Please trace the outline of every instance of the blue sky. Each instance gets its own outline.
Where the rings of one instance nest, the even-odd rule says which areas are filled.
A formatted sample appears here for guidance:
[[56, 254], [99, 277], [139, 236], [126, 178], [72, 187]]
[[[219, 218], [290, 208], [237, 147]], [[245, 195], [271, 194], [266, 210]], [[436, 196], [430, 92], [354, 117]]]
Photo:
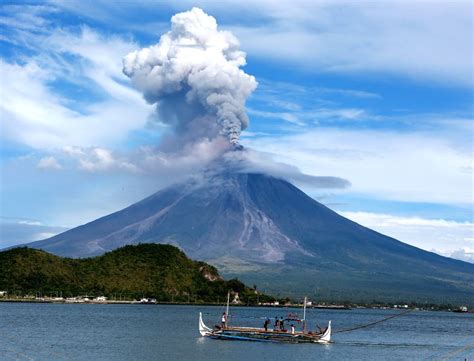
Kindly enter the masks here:
[[156, 163], [155, 149], [167, 127], [149, 121], [153, 110], [122, 72], [122, 58], [131, 51], [156, 44], [162, 34], [170, 29], [170, 16], [197, 6], [216, 18], [220, 29], [231, 31], [240, 41], [241, 49], [247, 53], [245, 72], [254, 76], [259, 85], [246, 103], [251, 125], [242, 133], [241, 143], [248, 148], [264, 153], [275, 161], [292, 165], [308, 175], [341, 177], [352, 184], [346, 189], [321, 189], [302, 184], [303, 189], [318, 200], [351, 219], [421, 248], [474, 262], [473, 205], [473, 133], [472, 4], [468, 2], [370, 2], [260, 1], [256, 4], [243, 1], [161, 2], [59, 1], [45, 2], [8, 2], [0, 7], [1, 225], [0, 247], [40, 239], [122, 208], [196, 170], [206, 159], [205, 153], [194, 159], [181, 159], [173, 164]]

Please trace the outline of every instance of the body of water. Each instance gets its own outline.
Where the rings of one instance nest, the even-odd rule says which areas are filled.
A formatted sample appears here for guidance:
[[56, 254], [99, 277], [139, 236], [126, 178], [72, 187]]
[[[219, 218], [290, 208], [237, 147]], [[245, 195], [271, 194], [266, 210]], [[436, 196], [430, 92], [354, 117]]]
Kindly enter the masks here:
[[[328, 345], [310, 344], [283, 344], [237, 341], [222, 341], [200, 337], [198, 330], [198, 313], [202, 311], [206, 325], [212, 326], [218, 323], [224, 308], [215, 306], [112, 305], [8, 303], [0, 303], [0, 360], [7, 360], [230, 360], [243, 361], [256, 360], [474, 360], [474, 314], [415, 311], [401, 317], [389, 320], [371, 327], [345, 333], [337, 333], [338, 330], [365, 324], [382, 319], [397, 312], [393, 310], [376, 310], [360, 309], [347, 311], [327, 310], [308, 310], [307, 319], [311, 329], [315, 328], [316, 323], [325, 327], [328, 321], [332, 319], [334, 343]], [[255, 308], [233, 307], [230, 312], [235, 316], [231, 322], [239, 325], [262, 326], [264, 317], [285, 316], [292, 311], [301, 313], [301, 309], [277, 308]]]

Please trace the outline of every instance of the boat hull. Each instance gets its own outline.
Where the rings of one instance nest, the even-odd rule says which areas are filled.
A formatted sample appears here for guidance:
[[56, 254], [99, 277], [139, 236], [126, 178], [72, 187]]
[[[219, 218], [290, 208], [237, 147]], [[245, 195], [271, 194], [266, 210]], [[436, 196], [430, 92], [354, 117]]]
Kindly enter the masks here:
[[228, 340], [252, 341], [267, 342], [290, 343], [320, 343], [320, 338], [308, 335], [294, 334], [289, 333], [283, 334], [271, 333], [267, 333], [241, 332], [237, 331], [237, 332], [229, 330], [214, 332], [210, 337], [215, 339]]
[[202, 336], [223, 340], [249, 341], [266, 342], [291, 343], [329, 343], [331, 336], [331, 322], [329, 322], [328, 328], [322, 333], [318, 334], [297, 332], [297, 333], [278, 331], [265, 331], [264, 329], [239, 327], [220, 329], [211, 329], [205, 325], [202, 319], [202, 315], [200, 312], [199, 319], [199, 330]]

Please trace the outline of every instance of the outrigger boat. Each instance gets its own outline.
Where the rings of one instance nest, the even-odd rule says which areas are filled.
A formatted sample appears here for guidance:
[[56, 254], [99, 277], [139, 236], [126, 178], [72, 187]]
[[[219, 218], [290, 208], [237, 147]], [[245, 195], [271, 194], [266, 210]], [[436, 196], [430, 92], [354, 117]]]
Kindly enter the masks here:
[[228, 296], [225, 321], [223, 327], [217, 326], [213, 329], [204, 324], [201, 311], [199, 314], [199, 331], [201, 336], [224, 340], [239, 340], [250, 341], [273, 342], [300, 343], [315, 343], [326, 344], [331, 342], [331, 321], [329, 321], [327, 329], [312, 332], [306, 330], [306, 306], [307, 300], [305, 296], [304, 304], [303, 319], [299, 320], [293, 318], [290, 320], [302, 322], [303, 326], [303, 331], [295, 331], [293, 326], [291, 330], [272, 330], [263, 328], [228, 326], [229, 306], [230, 293]]

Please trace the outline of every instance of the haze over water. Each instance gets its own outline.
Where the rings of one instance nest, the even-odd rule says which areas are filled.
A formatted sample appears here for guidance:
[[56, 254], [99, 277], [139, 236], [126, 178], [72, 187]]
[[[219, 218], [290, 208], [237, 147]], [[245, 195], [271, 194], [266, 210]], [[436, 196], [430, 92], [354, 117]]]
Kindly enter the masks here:
[[[367, 360], [434, 360], [445, 359], [461, 360], [474, 358], [474, 315], [442, 312], [415, 311], [407, 315], [384, 322], [373, 327], [345, 333], [335, 333], [340, 329], [366, 324], [386, 317], [397, 312], [393, 310], [373, 310], [361, 309], [348, 311], [308, 310], [309, 328], [314, 329], [316, 323], [325, 327], [330, 319], [333, 323], [333, 344], [327, 345], [299, 344], [281, 344], [214, 340], [200, 337], [198, 330], [198, 312], [202, 311], [206, 323], [211, 326], [217, 323], [224, 307], [195, 306], [109, 305], [28, 304], [0, 303], [0, 359], [5, 360], [225, 360], [330, 360], [336, 359]], [[247, 308], [235, 307], [230, 310], [235, 317], [233, 323], [241, 325], [261, 325], [261, 317], [284, 316], [290, 312], [302, 312], [298, 309], [278, 308]]]

